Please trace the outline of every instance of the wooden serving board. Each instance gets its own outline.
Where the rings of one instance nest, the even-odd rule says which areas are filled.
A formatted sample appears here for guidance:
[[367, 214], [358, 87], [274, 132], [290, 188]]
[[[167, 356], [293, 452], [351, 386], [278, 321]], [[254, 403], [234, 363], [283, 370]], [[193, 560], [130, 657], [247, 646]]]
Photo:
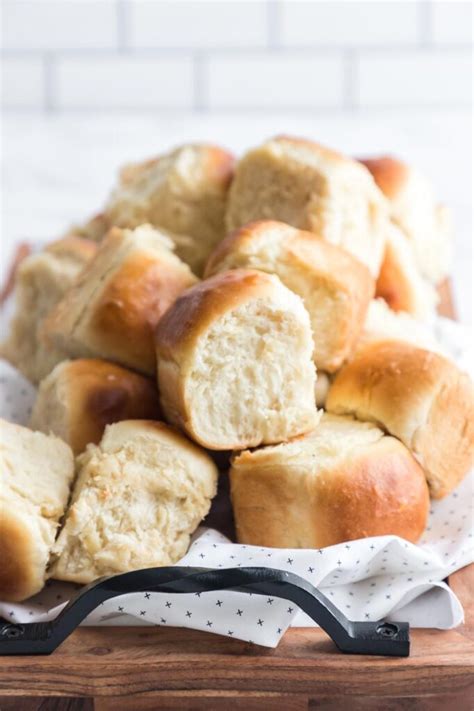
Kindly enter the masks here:
[[[394, 658], [342, 655], [321, 629], [289, 629], [276, 649], [268, 649], [237, 640], [187, 629], [156, 627], [81, 627], [50, 657], [0, 657], [0, 711], [139, 711], [143, 709], [218, 710], [263, 710], [344, 709], [349, 706], [352, 711], [388, 711], [392, 709], [442, 711], [473, 711], [474, 704], [474, 568], [472, 564], [452, 575], [448, 581], [465, 609], [465, 623], [453, 631], [411, 630], [411, 654], [409, 658]], [[444, 286], [441, 313], [453, 317], [454, 311], [449, 287]]]

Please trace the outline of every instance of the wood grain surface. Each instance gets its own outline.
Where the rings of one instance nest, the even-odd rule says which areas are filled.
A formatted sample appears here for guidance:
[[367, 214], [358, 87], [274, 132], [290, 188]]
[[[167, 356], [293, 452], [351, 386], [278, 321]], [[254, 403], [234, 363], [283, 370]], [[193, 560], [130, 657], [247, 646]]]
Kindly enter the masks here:
[[[427, 710], [432, 711], [473, 711], [474, 705], [474, 566], [469, 566], [450, 577], [449, 583], [465, 608], [465, 623], [453, 631], [411, 630], [411, 656], [405, 659], [344, 655], [338, 652], [330, 639], [320, 629], [289, 629], [276, 649], [268, 649], [237, 640], [192, 630], [160, 627], [80, 628], [50, 657], [0, 657], [0, 711], [137, 711], [157, 709], [248, 711], [258, 710], [349, 709], [353, 711]], [[453, 316], [453, 304], [444, 297], [442, 307], [444, 315]], [[216, 521], [226, 514], [219, 503], [214, 510]]]

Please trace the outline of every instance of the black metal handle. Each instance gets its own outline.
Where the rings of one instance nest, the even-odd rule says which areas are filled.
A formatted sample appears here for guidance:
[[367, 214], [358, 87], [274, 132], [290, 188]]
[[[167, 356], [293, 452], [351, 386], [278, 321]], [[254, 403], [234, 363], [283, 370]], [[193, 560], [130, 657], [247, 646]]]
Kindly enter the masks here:
[[365, 622], [354, 622], [349, 620], [330, 601], [325, 595], [301, 577], [289, 572], [270, 568], [257, 567], [218, 569], [195, 567], [164, 567], [139, 570], [100, 579], [85, 587], [76, 595], [53, 621], [38, 623], [16, 624], [0, 621], [0, 655], [50, 654], [69, 636], [88, 614], [104, 601], [117, 596], [137, 592], [188, 593], [228, 590], [278, 597], [291, 601], [312, 618], [332, 639], [340, 651], [348, 653], [389, 656], [409, 656], [409, 623]]

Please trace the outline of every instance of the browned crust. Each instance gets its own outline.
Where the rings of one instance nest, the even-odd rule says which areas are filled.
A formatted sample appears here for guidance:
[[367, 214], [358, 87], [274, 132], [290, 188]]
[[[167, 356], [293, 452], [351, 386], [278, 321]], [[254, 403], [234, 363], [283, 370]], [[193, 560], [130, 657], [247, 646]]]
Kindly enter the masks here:
[[[0, 600], [21, 601], [39, 592], [44, 583], [44, 575], [41, 576], [41, 562], [39, 558], [39, 552], [35, 544], [34, 534], [26, 522], [10, 511], [5, 505], [1, 503], [0, 530]], [[47, 561], [44, 561], [44, 569]]]
[[386, 243], [385, 251], [379, 274], [377, 278], [375, 296], [383, 298], [393, 311], [404, 311], [412, 314], [415, 310], [414, 297], [412, 286], [406, 278], [406, 274], [399, 261], [396, 251], [389, 240]]
[[[446, 358], [404, 342], [387, 340], [368, 344], [361, 349], [352, 361], [339, 371], [329, 390], [326, 407], [329, 412], [354, 415], [360, 419], [372, 420], [403, 441], [421, 457], [432, 495], [437, 499], [450, 492], [462, 479], [472, 465], [474, 446], [474, 393], [471, 379]], [[425, 419], [420, 421], [420, 413], [427, 411]]]
[[129, 359], [145, 372], [154, 372], [155, 360], [153, 334], [154, 328], [164, 313], [180, 293], [189, 286], [191, 279], [187, 270], [177, 270], [165, 260], [161, 261], [156, 257], [136, 253], [129, 256], [108, 284], [95, 306], [88, 328], [94, 335], [95, 341], [99, 338], [107, 343], [107, 350], [112, 349], [118, 353], [125, 350]]
[[205, 145], [207, 158], [207, 171], [211, 182], [220, 186], [226, 192], [233, 178], [235, 170], [236, 160], [235, 156], [228, 151], [218, 146], [212, 145]]
[[160, 321], [156, 331], [156, 343], [158, 357], [174, 360], [187, 350], [200, 334], [206, 330], [219, 316], [250, 300], [255, 296], [262, 295], [275, 288], [274, 277], [256, 270], [237, 269], [220, 273], [200, 283], [181, 294]]
[[119, 421], [139, 418], [156, 419], [160, 417], [159, 399], [156, 385], [154, 381], [115, 364], [99, 359], [79, 359], [65, 363], [58, 371], [56, 385], [61, 390], [61, 380], [67, 388], [64, 394], [68, 411], [68, 421], [69, 443], [76, 455], [82, 452], [89, 443], [99, 443], [106, 425]]
[[396, 197], [406, 183], [409, 173], [409, 167], [398, 159], [388, 156], [373, 158], [365, 158], [359, 159], [359, 162], [366, 166], [372, 175], [377, 185], [387, 198], [392, 199]]
[[282, 455], [281, 461], [272, 463], [252, 462], [252, 454], [247, 452], [247, 461], [235, 460], [230, 472], [232, 498], [238, 541], [245, 544], [274, 547], [319, 548], [365, 537], [383, 535], [397, 535], [415, 543], [425, 528], [429, 506], [428, 490], [422, 469], [405, 447], [392, 437], [384, 437], [377, 442], [366, 447], [319, 473], [312, 473], [310, 458], [305, 465], [296, 465]]

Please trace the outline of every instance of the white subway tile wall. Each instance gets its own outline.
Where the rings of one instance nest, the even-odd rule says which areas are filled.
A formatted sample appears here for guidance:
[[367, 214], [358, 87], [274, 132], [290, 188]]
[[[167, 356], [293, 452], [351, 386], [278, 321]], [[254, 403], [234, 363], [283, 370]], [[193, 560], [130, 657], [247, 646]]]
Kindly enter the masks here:
[[4, 109], [53, 112], [111, 110], [144, 110], [165, 109], [200, 112], [277, 109], [309, 111], [320, 108], [344, 111], [368, 108], [467, 108], [471, 99], [472, 65], [472, 2], [452, 0], [379, 0], [370, 2], [359, 0], [173, 0], [0, 0], [2, 15], [2, 105]]

